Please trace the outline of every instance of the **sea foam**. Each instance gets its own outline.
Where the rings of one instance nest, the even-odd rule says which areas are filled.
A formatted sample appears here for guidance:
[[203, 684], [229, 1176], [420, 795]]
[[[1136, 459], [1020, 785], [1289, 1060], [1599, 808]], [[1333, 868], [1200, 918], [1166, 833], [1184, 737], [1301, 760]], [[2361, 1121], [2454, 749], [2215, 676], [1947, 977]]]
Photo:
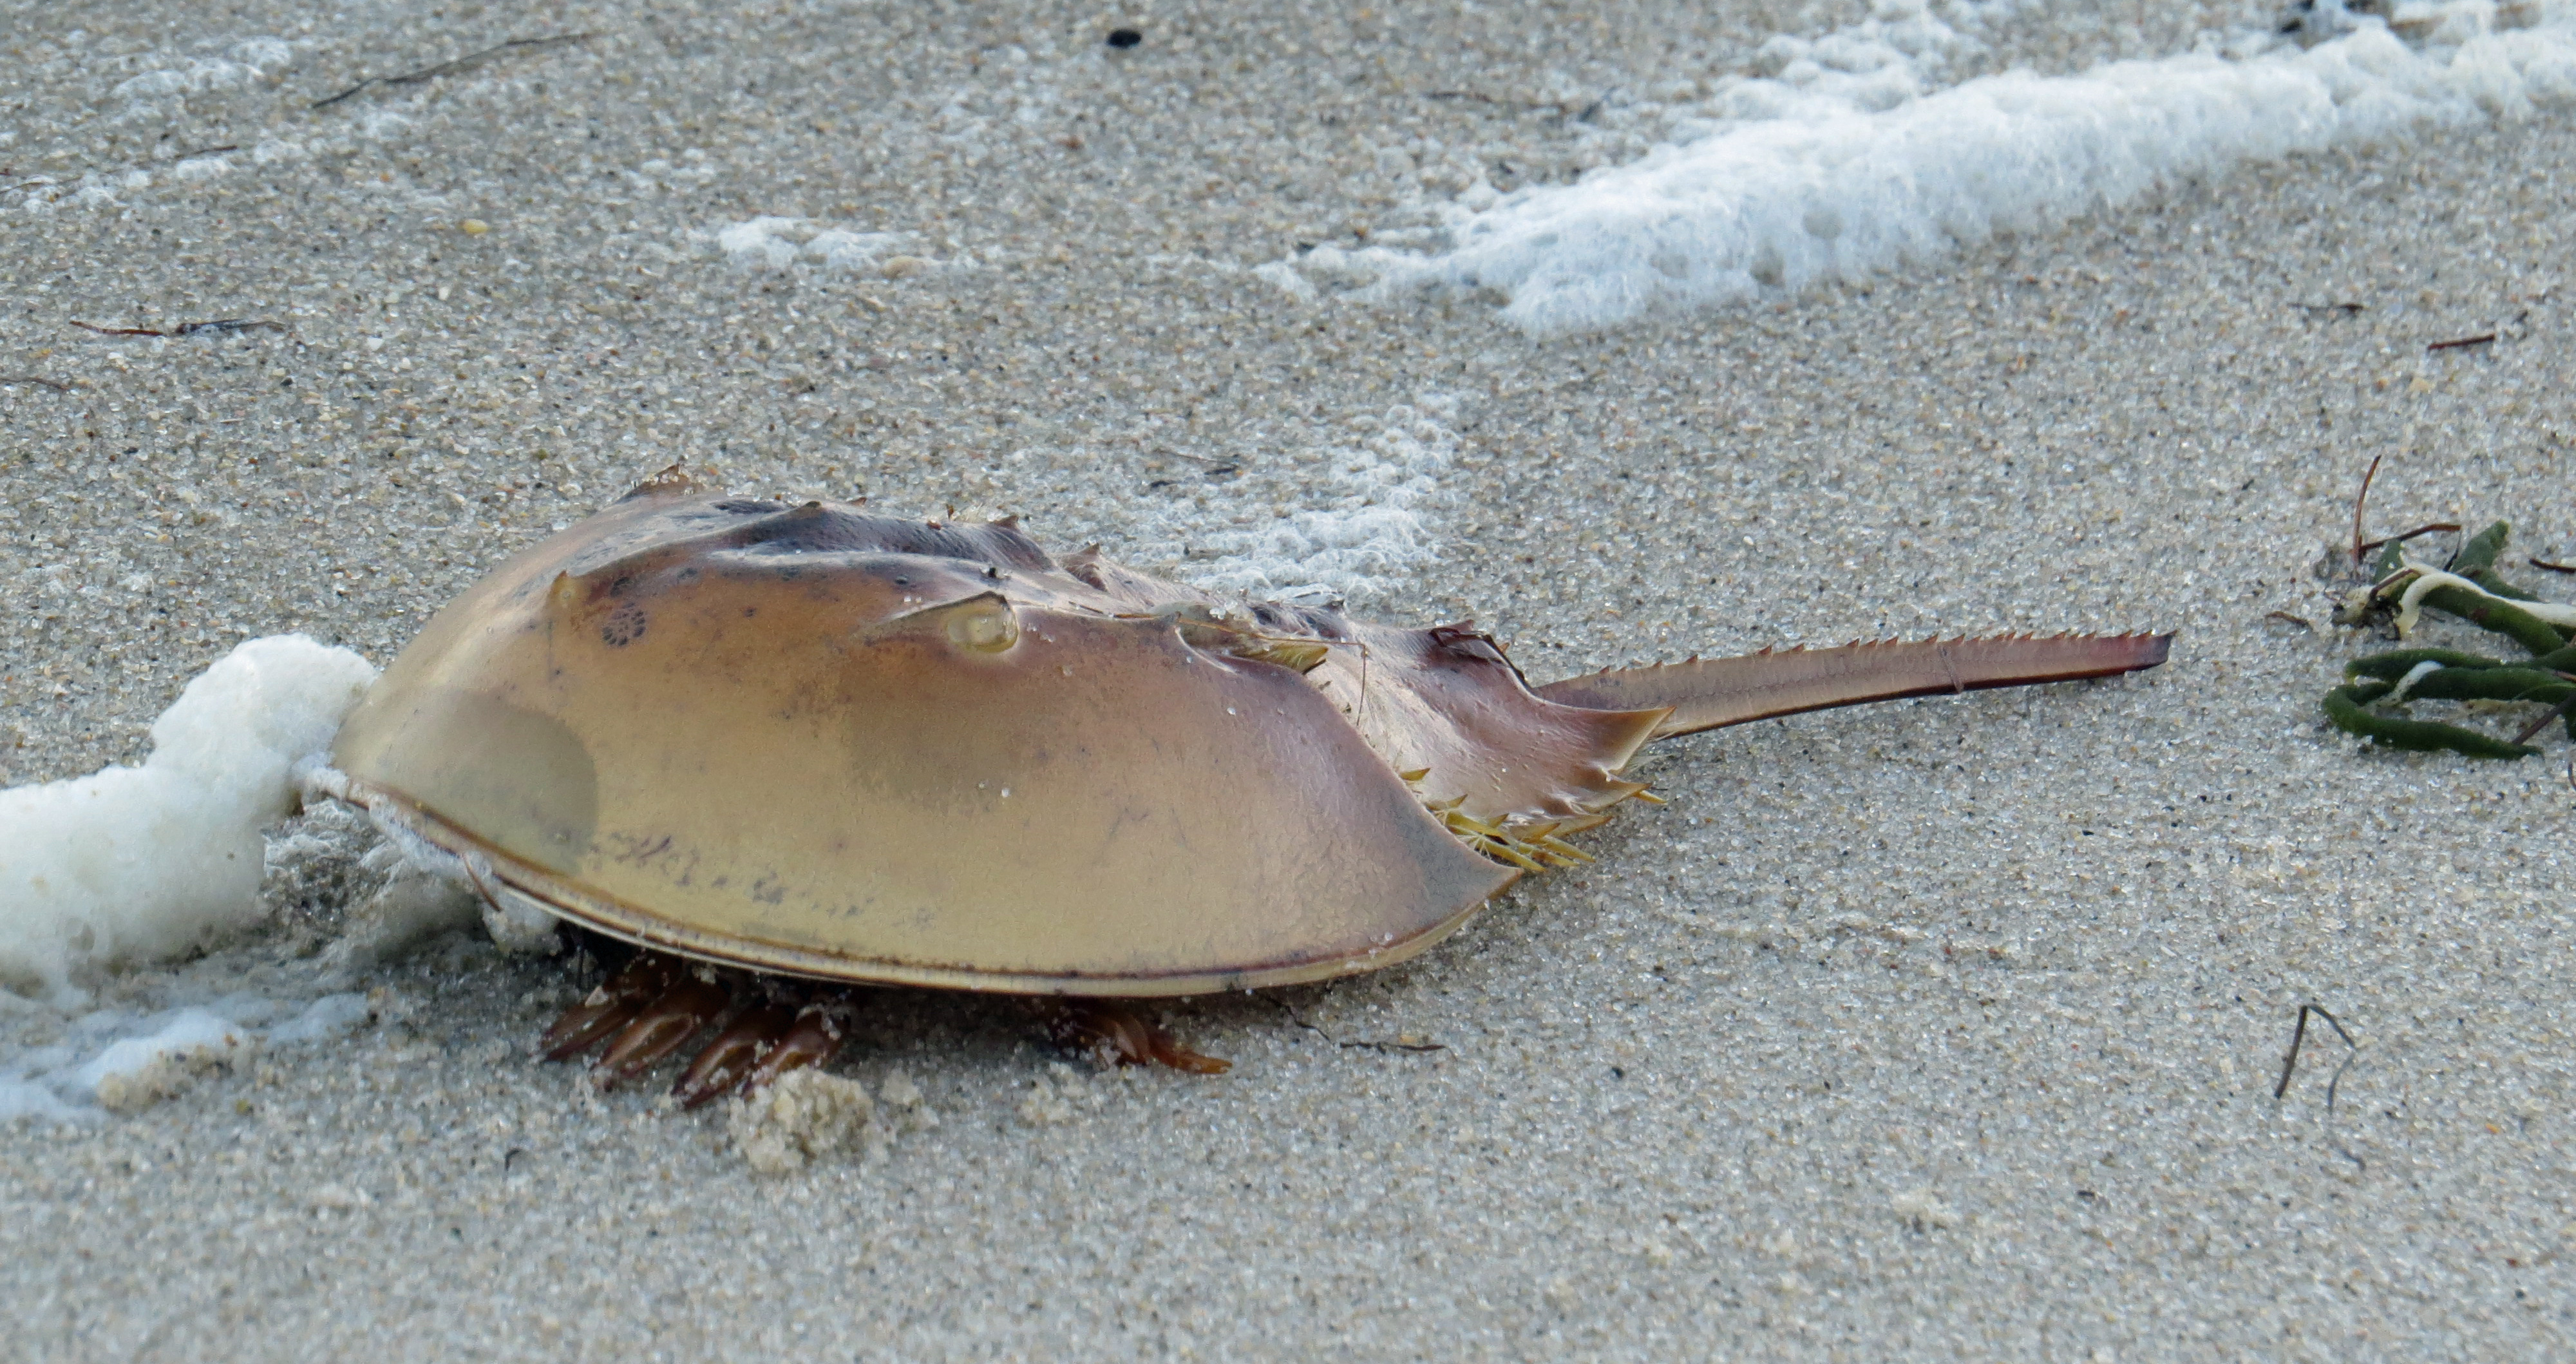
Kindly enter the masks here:
[[1863, 28], [1820, 40], [1779, 40], [1765, 53], [1776, 75], [1730, 81], [1668, 141], [1637, 160], [1561, 185], [1465, 196], [1446, 211], [1446, 250], [1317, 248], [1294, 263], [1306, 280], [1379, 299], [1426, 288], [1484, 292], [1519, 327], [1541, 334], [1608, 328], [1637, 318], [1783, 295], [1826, 281], [1860, 282], [2010, 231], [2036, 231], [2085, 213], [2121, 207], [2163, 187], [2253, 163], [2576, 104], [2576, 0], [2400, 6], [2389, 19], [2350, 15], [2331, 0], [2308, 31], [2342, 33], [2305, 48], [2273, 35], [2245, 35], [2233, 45], [2155, 60], [2119, 61], [2063, 78], [2016, 71], [1925, 89], [1958, 34], [1917, 0], [1900, 0]]
[[264, 857], [260, 827], [289, 813], [295, 798], [290, 769], [327, 747], [342, 718], [374, 679], [376, 669], [352, 652], [290, 634], [247, 641], [196, 678], [150, 728], [154, 750], [141, 766], [111, 766], [87, 777], [0, 790], [0, 979], [37, 986], [64, 1004], [83, 997], [74, 979], [88, 967], [170, 956], [259, 917]]
[[1429, 517], [1442, 496], [1439, 479], [1452, 463], [1460, 441], [1444, 422], [1454, 417], [1456, 401], [1446, 395], [1424, 394], [1377, 417], [1358, 418], [1351, 442], [1317, 447], [1304, 460], [1317, 466], [1303, 495], [1306, 505], [1205, 537], [1181, 574], [1200, 587], [1262, 599], [1309, 603], [1372, 600], [1406, 583], [1415, 569], [1437, 557], [1438, 542]]
[[117, 1009], [100, 1009], [68, 1020], [59, 1040], [0, 1058], [0, 1125], [19, 1118], [70, 1124], [93, 1121], [111, 1113], [132, 1112], [181, 1093], [204, 1073], [237, 1070], [262, 1049], [331, 1042], [371, 1022], [375, 1011], [366, 996], [353, 992], [328, 994], [299, 1004], [249, 992], [237, 992], [143, 1016]]

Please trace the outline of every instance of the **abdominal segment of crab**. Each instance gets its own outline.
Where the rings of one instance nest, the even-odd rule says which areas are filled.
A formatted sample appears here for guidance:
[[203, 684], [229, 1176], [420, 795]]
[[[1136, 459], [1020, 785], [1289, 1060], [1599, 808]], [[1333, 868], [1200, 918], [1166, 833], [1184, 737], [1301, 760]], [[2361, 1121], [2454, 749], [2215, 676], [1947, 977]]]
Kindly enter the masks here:
[[548, 1060], [570, 1060], [606, 1040], [606, 1049], [592, 1065], [605, 1088], [630, 1079], [675, 1054], [720, 1020], [725, 1025], [693, 1055], [671, 1090], [688, 1109], [728, 1094], [747, 1094], [769, 1085], [788, 1071], [830, 1061], [850, 1029], [850, 1008], [837, 992], [821, 995], [800, 983], [704, 966], [662, 953], [643, 950], [551, 1025], [540, 1041]]

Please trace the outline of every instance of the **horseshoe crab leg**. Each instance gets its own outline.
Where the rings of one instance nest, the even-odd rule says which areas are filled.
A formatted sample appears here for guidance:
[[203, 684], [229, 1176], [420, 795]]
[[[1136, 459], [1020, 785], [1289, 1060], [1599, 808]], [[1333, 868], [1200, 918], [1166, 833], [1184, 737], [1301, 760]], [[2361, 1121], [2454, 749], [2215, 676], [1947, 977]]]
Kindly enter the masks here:
[[688, 1110], [699, 1107], [748, 1080], [760, 1061], [777, 1048], [797, 1020], [797, 1013], [787, 1004], [772, 1002], [745, 1010], [695, 1057], [671, 1090]]
[[668, 989], [676, 979], [680, 964], [679, 959], [656, 953], [642, 954], [558, 1018], [539, 1040], [548, 1061], [563, 1061], [579, 1055], [601, 1040], [625, 1028], [650, 1002]]
[[628, 1079], [676, 1051], [731, 1004], [733, 992], [702, 969], [683, 969], [676, 972], [676, 982], [649, 1003], [618, 1033], [593, 1069], [604, 1073], [603, 1088]]
[[1158, 1065], [1194, 1074], [1219, 1074], [1230, 1070], [1232, 1062], [1193, 1051], [1130, 1006], [1116, 1000], [1054, 999], [1036, 1005], [1051, 1041], [1064, 1048], [1086, 1052], [1107, 1063], [1121, 1065]]
[[805, 1005], [772, 1047], [760, 1057], [739, 1083], [738, 1092], [748, 1094], [767, 1086], [789, 1071], [828, 1062], [837, 1052], [849, 1028], [849, 1014], [846, 1006], [833, 1001]]
[[2108, 676], [2157, 666], [2167, 659], [2171, 634], [2000, 636], [1946, 640], [1864, 642], [1824, 649], [1765, 650], [1751, 655], [1604, 671], [1556, 681], [1534, 689], [1544, 699], [1585, 709], [1627, 711], [1670, 708], [1651, 736], [1664, 738], [1806, 711], [1916, 696]]
[[[630, 1078], [676, 1052], [735, 1004], [742, 992], [718, 976], [669, 953], [644, 951], [550, 1026], [540, 1041], [548, 1060], [568, 1060], [609, 1038], [607, 1052], [594, 1064], [608, 1087]], [[829, 1061], [838, 1051], [850, 1026], [850, 1007], [837, 991], [826, 999], [809, 1001], [806, 986], [768, 982], [765, 996], [741, 1009], [692, 1059], [671, 1091], [692, 1110], [728, 1093], [750, 1094], [792, 1070]]]

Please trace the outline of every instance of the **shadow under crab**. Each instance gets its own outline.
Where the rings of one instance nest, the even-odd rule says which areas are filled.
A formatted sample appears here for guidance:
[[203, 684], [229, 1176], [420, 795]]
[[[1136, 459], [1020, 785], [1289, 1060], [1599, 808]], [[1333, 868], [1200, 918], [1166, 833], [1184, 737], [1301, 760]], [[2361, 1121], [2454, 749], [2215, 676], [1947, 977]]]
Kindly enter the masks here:
[[410, 842], [440, 850], [502, 914], [554, 916], [647, 949], [549, 1031], [549, 1047], [564, 1057], [605, 1041], [611, 1075], [636, 1071], [723, 1023], [679, 1084], [697, 1100], [830, 1057], [849, 1025], [827, 994], [763, 979], [965, 989], [1050, 999], [1053, 1035], [1129, 1060], [1220, 1070], [1115, 1002], [1310, 982], [1392, 965], [1435, 945], [1523, 873], [1589, 859], [1569, 841], [1645, 790], [1619, 774], [1649, 740], [1798, 711], [1906, 696], [2115, 674], [2161, 663], [2169, 635], [2063, 636], [1865, 644], [1602, 672], [1531, 688], [1492, 640], [1463, 625], [1413, 629], [1357, 622], [1330, 608], [1234, 603], [1082, 553], [1057, 562], [1009, 521], [954, 525], [884, 517], [850, 504], [714, 498], [671, 475], [512, 559], [440, 613], [376, 684], [335, 741], [336, 787]]

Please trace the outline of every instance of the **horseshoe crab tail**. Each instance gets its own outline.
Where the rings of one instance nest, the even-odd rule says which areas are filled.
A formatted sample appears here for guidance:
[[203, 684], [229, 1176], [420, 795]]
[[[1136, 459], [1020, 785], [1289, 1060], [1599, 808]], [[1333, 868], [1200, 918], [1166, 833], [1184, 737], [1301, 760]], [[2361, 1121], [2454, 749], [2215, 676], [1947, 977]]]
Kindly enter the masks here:
[[1597, 672], [1536, 687], [1537, 695], [1560, 704], [1598, 710], [1671, 709], [1652, 737], [1661, 738], [1806, 711], [1908, 697], [2115, 675], [2157, 666], [2167, 660], [2172, 634], [2131, 633], [2119, 635], [1999, 636], [1971, 639], [1864, 642], [1826, 649], [1799, 649]]

